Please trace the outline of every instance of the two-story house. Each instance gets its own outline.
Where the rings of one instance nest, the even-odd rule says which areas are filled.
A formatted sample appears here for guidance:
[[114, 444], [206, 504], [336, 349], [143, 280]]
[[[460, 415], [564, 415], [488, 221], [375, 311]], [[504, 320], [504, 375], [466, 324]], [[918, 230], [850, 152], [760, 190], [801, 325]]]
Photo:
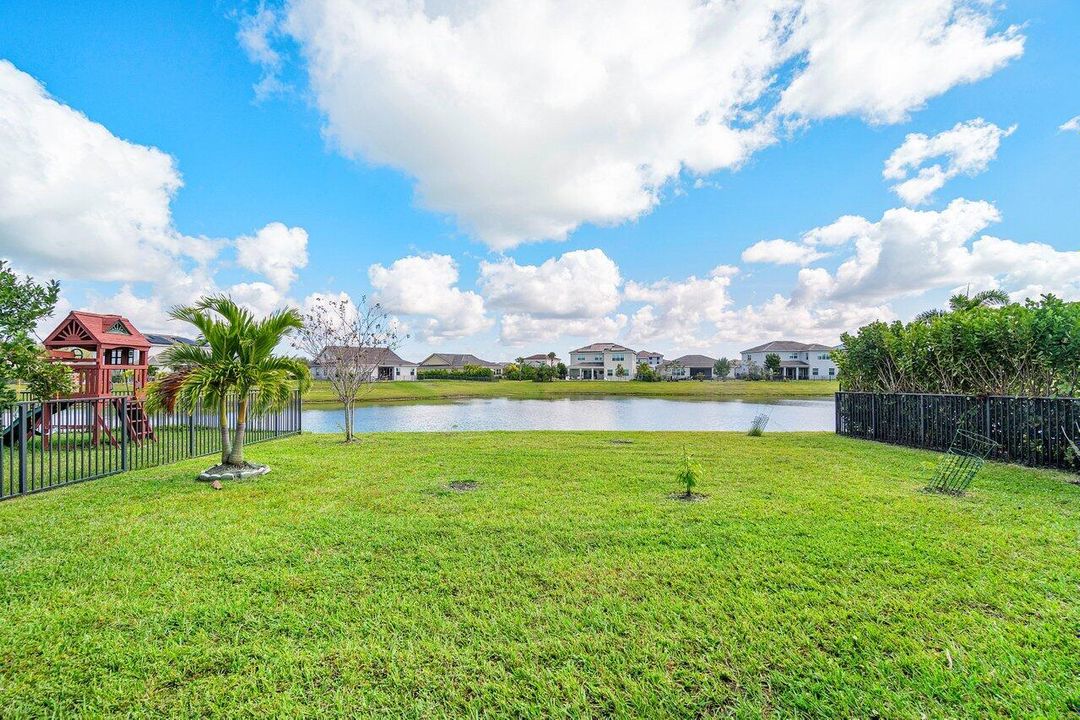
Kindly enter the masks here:
[[561, 359], [550, 354], [534, 354], [522, 359], [524, 365], [537, 368], [546, 366], [555, 367], [561, 362]]
[[637, 365], [645, 364], [654, 371], [658, 371], [660, 367], [664, 364], [664, 354], [653, 351], [642, 350], [637, 353]]
[[568, 375], [570, 379], [589, 380], [630, 380], [635, 377], [638, 360], [637, 352], [615, 343], [593, 343], [593, 344], [571, 351]]
[[834, 347], [816, 343], [804, 343], [786, 340], [780, 340], [767, 343], [742, 351], [740, 364], [736, 369], [736, 378], [749, 376], [751, 364], [764, 372], [765, 358], [770, 354], [777, 354], [780, 359], [780, 370], [782, 379], [805, 380], [828, 380], [837, 378], [837, 367], [829, 355]]

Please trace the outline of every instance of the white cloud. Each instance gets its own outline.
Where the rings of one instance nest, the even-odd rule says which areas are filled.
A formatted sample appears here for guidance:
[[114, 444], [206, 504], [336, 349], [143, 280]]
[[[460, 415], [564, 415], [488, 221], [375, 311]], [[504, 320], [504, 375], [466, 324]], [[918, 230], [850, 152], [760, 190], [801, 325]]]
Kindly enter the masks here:
[[503, 344], [515, 347], [523, 347], [531, 343], [554, 341], [567, 337], [588, 338], [590, 342], [602, 338], [615, 338], [627, 325], [627, 315], [620, 313], [603, 317], [583, 319], [539, 318], [528, 314], [510, 313], [500, 317], [500, 340]]
[[728, 290], [739, 269], [730, 266], [723, 265], [715, 267], [706, 278], [689, 277], [682, 281], [663, 280], [650, 283], [628, 282], [624, 293], [628, 300], [646, 303], [632, 315], [628, 338], [632, 342], [638, 343], [666, 339], [682, 347], [701, 347], [708, 342], [708, 328], [724, 321], [732, 303]]
[[816, 250], [810, 246], [782, 239], [760, 241], [744, 250], [741, 257], [744, 262], [753, 263], [768, 263], [781, 265], [790, 264], [805, 265], [827, 256], [826, 254]]
[[539, 265], [518, 265], [511, 257], [494, 262], [481, 261], [478, 285], [490, 307], [513, 313], [525, 313], [537, 318], [594, 318], [615, 311], [620, 301], [619, 287], [622, 281], [618, 266], [600, 249], [570, 251], [557, 258], [551, 258]]
[[261, 5], [255, 12], [241, 17], [237, 35], [237, 39], [251, 61], [261, 66], [262, 72], [259, 80], [253, 87], [257, 101], [261, 101], [285, 90], [287, 86], [278, 78], [282, 65], [282, 57], [273, 46], [273, 37], [277, 30], [278, 18], [274, 11]]
[[1059, 127], [1059, 131], [1068, 132], [1076, 132], [1080, 133], [1080, 114], [1068, 120]]
[[[178, 330], [165, 315], [173, 305], [191, 303], [201, 296], [222, 291], [214, 275], [214, 263], [231, 240], [186, 236], [174, 226], [170, 202], [183, 184], [174, 159], [157, 148], [135, 144], [114, 136], [108, 129], [49, 96], [37, 80], [0, 59], [0, 211], [0, 257], [10, 258], [27, 271], [64, 280], [119, 281], [125, 283], [111, 295], [92, 287], [78, 307], [125, 314], [144, 330]], [[306, 262], [306, 231], [271, 222], [253, 236], [236, 239], [237, 264], [271, 280], [236, 284], [224, 290], [255, 311], [263, 314], [286, 303], [284, 294]], [[135, 289], [143, 283], [149, 287], [142, 295]]]
[[940, 211], [919, 211], [901, 207], [886, 211], [879, 222], [869, 224], [866, 232], [855, 240], [853, 253], [839, 265], [835, 273], [819, 268], [801, 270], [792, 297], [802, 303], [869, 305], [885, 303], [935, 290], [964, 286], [999, 287], [1012, 291], [1041, 288], [1072, 298], [1080, 293], [1080, 252], [1058, 250], [1046, 244], [1015, 242], [978, 234], [1001, 219], [996, 206], [986, 202], [957, 199]]
[[0, 251], [34, 272], [56, 277], [107, 280], [160, 279], [175, 271], [179, 261], [205, 262], [217, 252], [216, 244], [205, 239], [183, 237], [173, 228], [170, 201], [183, 182], [172, 158], [156, 148], [134, 144], [116, 137], [104, 127], [50, 97], [41, 84], [6, 61], [0, 60], [0, 199]]
[[[961, 174], [972, 176], [985, 171], [991, 160], [995, 159], [1002, 139], [1012, 134], [1017, 126], [1003, 129], [980, 118], [969, 121], [957, 123], [953, 128], [933, 136], [917, 133], [908, 134], [903, 142], [884, 163], [883, 178], [900, 181], [891, 187], [907, 205], [917, 205], [927, 202], [932, 194], [943, 186], [948, 180]], [[926, 164], [928, 160], [943, 159], [944, 163]]]
[[805, 65], [782, 92], [779, 108], [782, 112], [817, 118], [858, 115], [876, 123], [902, 122], [912, 110], [957, 85], [983, 79], [1023, 53], [1024, 38], [1014, 26], [995, 33], [991, 3], [980, 0], [919, 0], [915, 2], [867, 2], [863, 0], [807, 0], [802, 6], [788, 49], [803, 52]]
[[456, 263], [449, 255], [410, 256], [398, 259], [387, 268], [380, 264], [371, 265], [368, 272], [375, 299], [389, 312], [417, 317], [420, 321], [419, 332], [422, 338], [431, 342], [438, 342], [446, 338], [472, 335], [490, 327], [493, 321], [486, 315], [483, 298], [473, 291], [462, 291], [457, 285], [459, 275]]
[[812, 246], [835, 246], [844, 245], [853, 240], [866, 234], [872, 227], [872, 223], [864, 218], [853, 215], [844, 215], [828, 225], [814, 228], [803, 234], [801, 239], [806, 244]]
[[304, 229], [299, 227], [290, 228], [279, 222], [272, 222], [256, 232], [255, 236], [240, 236], [236, 241], [237, 262], [241, 267], [263, 275], [280, 291], [286, 291], [297, 278], [297, 270], [306, 266], [308, 259], [307, 251], [308, 235]]
[[776, 127], [783, 120], [851, 114], [891, 123], [954, 85], [983, 78], [1022, 52], [1024, 39], [1013, 29], [994, 34], [990, 5], [964, 0], [928, 0], [916, 3], [824, 2], [820, 0], [781, 0], [702, 3], [695, 0], [603, 4], [548, 0], [467, 0], [424, 4], [295, 0], [288, 7], [281, 31], [297, 42], [306, 61], [313, 96], [326, 118], [326, 136], [347, 156], [400, 169], [414, 177], [420, 202], [429, 209], [453, 214], [463, 228], [497, 250], [526, 241], [563, 238], [582, 223], [614, 224], [641, 216], [658, 204], [664, 187], [685, 173], [698, 177], [737, 167], [757, 150], [776, 141]]

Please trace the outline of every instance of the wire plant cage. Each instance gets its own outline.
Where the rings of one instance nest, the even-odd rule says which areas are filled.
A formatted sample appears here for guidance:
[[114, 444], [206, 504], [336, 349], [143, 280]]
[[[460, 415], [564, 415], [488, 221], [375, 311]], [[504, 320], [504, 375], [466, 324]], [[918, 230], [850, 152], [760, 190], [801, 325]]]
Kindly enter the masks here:
[[762, 413], [755, 416], [752, 421], [748, 435], [753, 436], [761, 436], [764, 432], [767, 425], [770, 419], [770, 414]]
[[950, 446], [938, 464], [925, 491], [955, 495], [963, 495], [992, 452], [998, 447], [997, 443], [988, 437], [967, 430], [959, 429], [956, 433]]

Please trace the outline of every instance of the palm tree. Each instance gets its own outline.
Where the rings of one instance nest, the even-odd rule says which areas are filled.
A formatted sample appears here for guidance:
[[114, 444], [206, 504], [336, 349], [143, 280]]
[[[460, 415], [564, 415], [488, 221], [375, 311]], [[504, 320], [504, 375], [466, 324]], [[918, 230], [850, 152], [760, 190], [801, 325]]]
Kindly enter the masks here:
[[[221, 464], [226, 465], [245, 466], [244, 445], [248, 415], [283, 408], [295, 389], [306, 387], [310, 381], [308, 367], [301, 360], [273, 355], [274, 351], [288, 332], [302, 327], [301, 315], [294, 309], [282, 310], [260, 320], [225, 296], [203, 298], [197, 305], [174, 308], [169, 314], [175, 319], [191, 323], [199, 330], [199, 343], [195, 345], [175, 345], [167, 351], [164, 362], [178, 369], [148, 387], [148, 401], [152, 406], [173, 409], [178, 405], [189, 414], [199, 406], [215, 406], [218, 411], [222, 445]], [[229, 397], [234, 395], [239, 398], [234, 427], [230, 438], [227, 405]]]
[[555, 352], [551, 351], [547, 355], [547, 357], [549, 366], [555, 367], [555, 360], [557, 356]]
[[956, 293], [949, 300], [949, 310], [935, 309], [925, 310], [914, 317], [915, 322], [927, 323], [936, 318], [941, 317], [951, 312], [962, 312], [971, 310], [981, 307], [999, 307], [1009, 303], [1009, 295], [1000, 289], [992, 289], [978, 292], [974, 295]]

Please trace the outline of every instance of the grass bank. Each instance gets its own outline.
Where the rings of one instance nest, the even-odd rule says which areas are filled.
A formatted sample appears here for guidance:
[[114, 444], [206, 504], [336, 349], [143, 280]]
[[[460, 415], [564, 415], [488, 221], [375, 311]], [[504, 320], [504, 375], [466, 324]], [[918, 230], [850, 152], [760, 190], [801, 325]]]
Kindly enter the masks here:
[[[376, 383], [364, 398], [363, 402], [433, 401], [478, 398], [547, 399], [573, 397], [632, 396], [695, 399], [753, 399], [760, 400], [830, 396], [838, 390], [838, 383], [833, 381], [756, 382], [736, 380], [708, 382], [686, 381], [682, 382], [596, 381], [562, 381], [546, 383], [527, 381], [478, 382], [448, 380], [444, 381], [404, 381]], [[337, 400], [327, 381], [316, 381], [303, 399], [306, 404], [337, 404]]]
[[[932, 454], [818, 434], [783, 434], [754, 438], [733, 434], [492, 433], [370, 436], [347, 448], [331, 436], [308, 436], [250, 448], [251, 457], [275, 466], [262, 480], [228, 483], [220, 493], [190, 479], [206, 460], [123, 475], [0, 504], [0, 715], [354, 716], [429, 717], [554, 715], [920, 717], [1062, 717], [1080, 708], [1080, 552], [1080, 489], [1055, 473], [992, 465], [963, 500], [919, 493]], [[690, 504], [669, 500], [676, 460], [686, 446], [705, 467], [707, 501]], [[452, 492], [452, 481], [478, 482], [475, 492]]]

